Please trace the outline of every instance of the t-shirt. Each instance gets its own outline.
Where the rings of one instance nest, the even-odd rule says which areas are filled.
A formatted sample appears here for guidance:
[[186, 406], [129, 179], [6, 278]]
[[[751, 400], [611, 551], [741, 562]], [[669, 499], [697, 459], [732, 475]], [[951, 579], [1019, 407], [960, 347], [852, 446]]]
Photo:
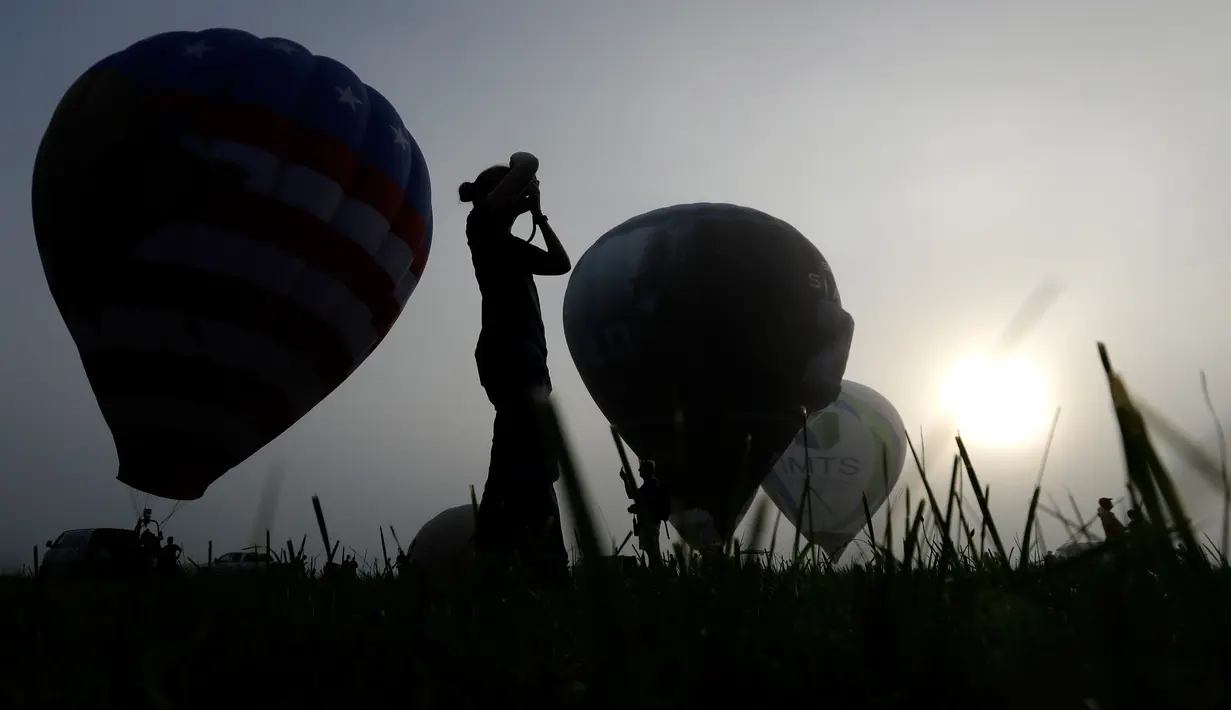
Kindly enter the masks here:
[[547, 348], [538, 292], [533, 277], [533, 262], [545, 258], [545, 252], [502, 228], [486, 222], [481, 212], [473, 210], [467, 220], [467, 239], [482, 299], [482, 327], [476, 351], [480, 379], [484, 387], [515, 386], [545, 383], [547, 376]]

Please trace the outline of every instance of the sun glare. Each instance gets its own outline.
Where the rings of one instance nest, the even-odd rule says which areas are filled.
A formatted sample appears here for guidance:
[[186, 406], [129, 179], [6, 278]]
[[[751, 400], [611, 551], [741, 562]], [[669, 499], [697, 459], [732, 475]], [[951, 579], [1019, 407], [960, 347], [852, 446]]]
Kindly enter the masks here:
[[952, 372], [943, 391], [943, 404], [956, 419], [956, 424], [962, 437], [970, 441], [1005, 446], [1016, 444], [1038, 433], [1048, 419], [1043, 378], [1038, 368], [1021, 358], [974, 359], [959, 364]]

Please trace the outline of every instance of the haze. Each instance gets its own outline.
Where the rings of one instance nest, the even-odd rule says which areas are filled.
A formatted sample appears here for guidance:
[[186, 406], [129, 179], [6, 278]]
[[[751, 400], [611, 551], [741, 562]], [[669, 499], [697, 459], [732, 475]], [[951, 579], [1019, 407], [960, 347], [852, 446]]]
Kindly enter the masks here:
[[[345, 63], [395, 104], [429, 161], [435, 198], [435, 239], [425, 278], [387, 340], [347, 382], [299, 423], [176, 515], [169, 530], [195, 559], [244, 545], [267, 470], [278, 461], [289, 470], [273, 532], [276, 541], [315, 532], [309, 497], [320, 494], [332, 534], [358, 550], [378, 550], [377, 526], [393, 524], [405, 543], [423, 521], [483, 486], [493, 414], [474, 373], [480, 308], [454, 187], [517, 149], [540, 155], [545, 208], [575, 261], [604, 231], [636, 213], [679, 202], [729, 200], [785, 218], [813, 240], [831, 264], [857, 328], [847, 378], [872, 386], [894, 401], [912, 429], [935, 421], [940, 383], [951, 364], [991, 344], [1033, 287], [1049, 276], [1066, 286], [1062, 297], [1018, 349], [1044, 372], [1050, 406], [1064, 408], [1044, 487], [1061, 498], [1070, 488], [1090, 516], [1097, 497], [1122, 491], [1121, 454], [1093, 342], [1104, 339], [1131, 386], [1209, 445], [1213, 428], [1201, 402], [1197, 371], [1206, 369], [1215, 401], [1231, 409], [1231, 345], [1226, 316], [1231, 140], [1231, 7], [1222, 2], [730, 2], [683, 0], [605, 3], [564, 0], [409, 2], [301, 2], [43, 1], [6, 6], [0, 30], [2, 164], [0, 168], [0, 333], [0, 563], [20, 566], [34, 545], [69, 527], [132, 524], [128, 490], [115, 480], [115, 450], [40, 268], [29, 213], [30, 177], [35, 151], [54, 106], [70, 83], [96, 59], [158, 31], [226, 26], [290, 38]], [[567, 278], [539, 280], [558, 402], [592, 495], [612, 536], [621, 540], [631, 525], [607, 425], [576, 374], [563, 338], [560, 311]], [[971, 446], [980, 475], [993, 486], [992, 512], [1019, 530], [1044, 441], [1040, 435], [1013, 449]], [[1216, 491], [1181, 481], [1195, 519], [1217, 511]], [[1055, 545], [1061, 527], [1047, 519], [1044, 528]], [[902, 483], [919, 478], [909, 465]]]

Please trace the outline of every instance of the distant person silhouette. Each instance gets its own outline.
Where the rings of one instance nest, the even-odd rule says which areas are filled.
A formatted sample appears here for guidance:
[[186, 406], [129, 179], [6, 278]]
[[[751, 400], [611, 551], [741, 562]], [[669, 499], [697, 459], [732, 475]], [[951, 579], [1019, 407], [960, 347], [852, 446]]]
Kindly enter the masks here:
[[1127, 513], [1128, 522], [1126, 526], [1126, 530], [1130, 539], [1140, 543], [1148, 539], [1157, 532], [1139, 508], [1131, 508]]
[[171, 573], [177, 568], [182, 549], [179, 545], [175, 544], [173, 536], [169, 536], [165, 543], [158, 552], [157, 563], [157, 567], [160, 572], [167, 573]]
[[[482, 326], [475, 353], [479, 379], [495, 411], [489, 471], [476, 521], [475, 550], [484, 557], [507, 557], [517, 553], [530, 566], [545, 571], [566, 571], [568, 562], [554, 486], [559, 474], [556, 458], [541, 429], [537, 399], [548, 395], [552, 388], [547, 362], [547, 349], [540, 302], [533, 276], [560, 276], [571, 271], [571, 260], [541, 209], [537, 179], [523, 190], [502, 181], [514, 170], [507, 166], [492, 166], [459, 187], [459, 199], [473, 206], [467, 218], [466, 235], [482, 300]], [[530, 212], [535, 227], [542, 232], [545, 250], [513, 235], [510, 230], [518, 216]]]
[[1097, 513], [1105, 533], [1105, 538], [1109, 541], [1116, 539], [1121, 538], [1125, 532], [1124, 526], [1112, 511], [1113, 504], [1111, 499], [1105, 497], [1099, 499], [1099, 507]]

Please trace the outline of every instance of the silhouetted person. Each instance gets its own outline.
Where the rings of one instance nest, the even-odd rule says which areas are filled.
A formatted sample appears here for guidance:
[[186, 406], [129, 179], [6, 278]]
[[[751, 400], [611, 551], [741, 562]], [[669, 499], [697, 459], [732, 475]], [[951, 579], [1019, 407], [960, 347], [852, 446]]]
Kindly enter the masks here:
[[160, 572], [167, 573], [171, 573], [177, 568], [180, 556], [182, 552], [182, 548], [174, 543], [174, 536], [169, 536], [165, 543], [158, 552], [157, 561], [157, 568]]
[[[516, 551], [527, 563], [545, 570], [567, 570], [567, 557], [553, 484], [559, 477], [557, 461], [543, 431], [538, 400], [552, 391], [543, 321], [534, 275], [559, 276], [570, 272], [571, 261], [540, 208], [537, 180], [521, 193], [501, 182], [512, 173], [509, 166], [493, 166], [459, 188], [459, 199], [474, 204], [467, 219], [466, 235], [482, 300], [482, 327], [475, 353], [480, 382], [496, 411], [489, 470], [476, 522], [475, 550], [485, 556], [504, 556]], [[530, 212], [536, 228], [542, 232], [546, 251], [510, 233], [517, 216]]]
[[1131, 508], [1127, 513], [1128, 522], [1126, 528], [1129, 538], [1138, 543], [1142, 542], [1148, 539], [1156, 530], [1139, 508]]
[[1123, 537], [1125, 531], [1124, 526], [1112, 511], [1113, 504], [1110, 498], [1100, 498], [1099, 503], [1098, 516], [1103, 527], [1106, 539], [1109, 541]]
[[398, 576], [400, 578], [409, 574], [410, 565], [410, 561], [405, 552], [399, 551], [396, 556], [396, 560], [395, 564]]

